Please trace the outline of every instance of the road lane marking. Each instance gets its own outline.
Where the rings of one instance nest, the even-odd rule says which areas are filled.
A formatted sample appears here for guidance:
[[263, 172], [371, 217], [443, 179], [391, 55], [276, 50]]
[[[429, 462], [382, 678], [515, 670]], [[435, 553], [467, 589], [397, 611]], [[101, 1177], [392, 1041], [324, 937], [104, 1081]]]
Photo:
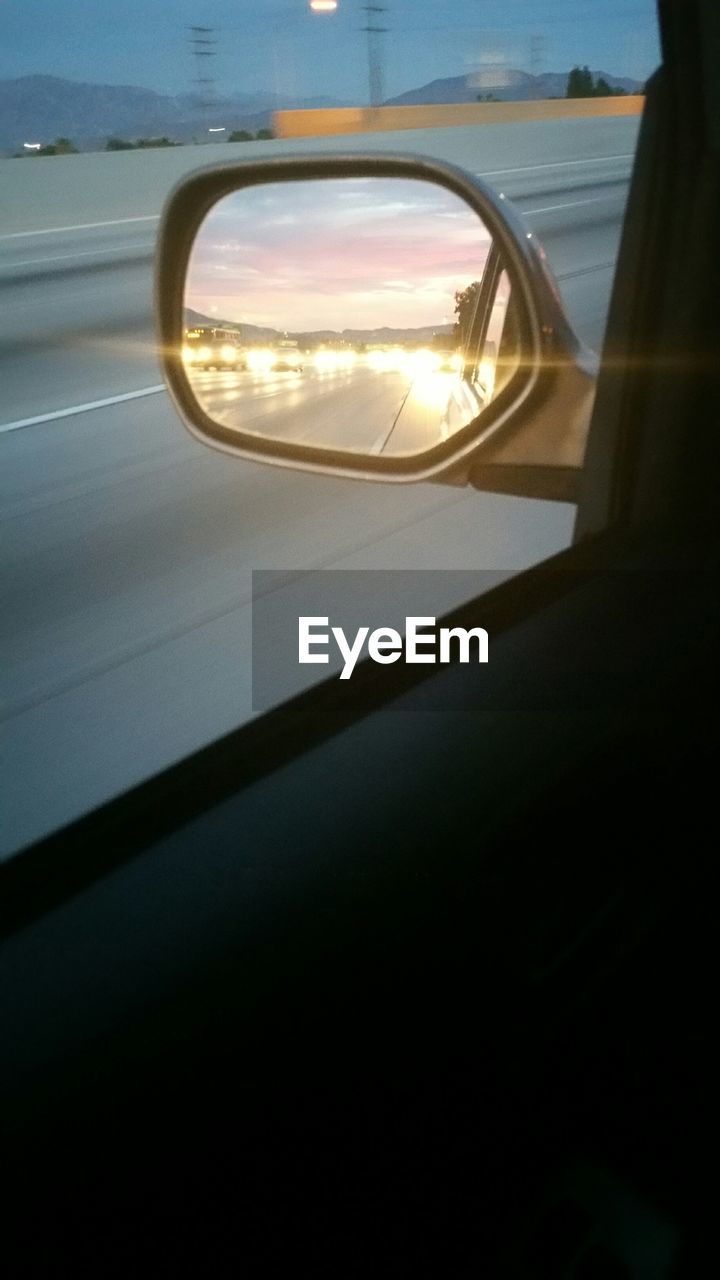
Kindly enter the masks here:
[[572, 269], [562, 272], [555, 273], [555, 277], [558, 282], [562, 281], [609, 270], [614, 270], [616, 265], [615, 261], [613, 260]]
[[0, 234], [0, 240], [7, 240], [77, 231], [151, 221], [159, 221], [160, 214], [154, 214], [88, 223], [11, 233]]
[[486, 177], [501, 176], [553, 168], [560, 168], [601, 163], [620, 160], [634, 159], [634, 152], [632, 153], [625, 153], [608, 156], [550, 162], [497, 170], [483, 171], [478, 171], [476, 176]]
[[551, 206], [547, 206], [535, 209], [519, 210], [524, 216], [535, 215], [554, 211], [563, 210], [584, 205], [605, 201], [614, 197], [608, 196], [602, 196], [567, 202]]
[[155, 241], [105, 248], [101, 247], [91, 250], [68, 254], [58, 255], [45, 258], [16, 261], [12, 261], [1, 264], [3, 268], [16, 269], [20, 267], [36, 266], [90, 256], [96, 256], [112, 253], [127, 252], [131, 250], [139, 250], [154, 249]]
[[0, 425], [0, 434], [10, 432], [24, 428], [106, 407], [166, 391], [165, 384], [159, 384], [134, 391], [35, 416]]

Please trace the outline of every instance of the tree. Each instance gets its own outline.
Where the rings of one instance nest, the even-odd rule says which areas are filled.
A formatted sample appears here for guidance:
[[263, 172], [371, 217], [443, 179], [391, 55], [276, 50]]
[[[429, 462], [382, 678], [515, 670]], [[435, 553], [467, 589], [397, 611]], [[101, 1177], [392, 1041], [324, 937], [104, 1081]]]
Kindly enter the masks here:
[[626, 96], [626, 90], [620, 87], [612, 88], [604, 77], [598, 77], [594, 87], [594, 96], [600, 97]]
[[256, 136], [258, 140], [266, 140], [273, 139], [275, 135], [274, 134], [272, 129], [268, 128], [263, 128], [258, 131]]
[[65, 154], [77, 154], [77, 150], [74, 145], [68, 138], [62, 137], [57, 137], [54, 143], [45, 145], [35, 152], [34, 154], [43, 156]]
[[244, 142], [253, 140], [253, 135], [250, 131], [244, 130], [236, 130], [231, 133], [228, 138], [228, 142]]
[[569, 74], [565, 98], [579, 98], [625, 96], [627, 92], [621, 88], [612, 89], [605, 77], [599, 77], [593, 82], [593, 77], [587, 66], [582, 67], [574, 67]]
[[595, 87], [593, 81], [592, 74], [587, 66], [581, 67], [575, 66], [569, 74], [566, 91], [566, 98], [586, 98], [595, 96]]
[[466, 343], [469, 337], [473, 323], [481, 286], [480, 281], [474, 281], [465, 289], [454, 293], [456, 321], [453, 335], [459, 343]]
[[112, 137], [107, 140], [105, 151], [121, 151], [135, 149], [135, 144], [130, 141], [116, 137]]
[[52, 155], [73, 154], [78, 154], [78, 150], [70, 139], [61, 136], [56, 138], [54, 143], [45, 145], [38, 150], [31, 153], [32, 154], [44, 156]]
[[166, 135], [158, 138], [139, 138], [135, 144], [138, 149], [156, 148], [163, 147], [174, 147], [182, 144], [171, 141]]
[[476, 100], [479, 102], [496, 102], [501, 101], [493, 93], [487, 92], [489, 93], [482, 93], [478, 94]]

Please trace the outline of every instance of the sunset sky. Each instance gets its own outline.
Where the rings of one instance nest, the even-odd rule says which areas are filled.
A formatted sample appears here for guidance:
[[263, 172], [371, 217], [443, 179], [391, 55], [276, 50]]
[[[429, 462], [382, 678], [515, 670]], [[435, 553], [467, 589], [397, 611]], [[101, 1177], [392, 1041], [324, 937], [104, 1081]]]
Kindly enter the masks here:
[[458, 197], [438, 186], [410, 179], [331, 179], [293, 183], [291, 208], [286, 187], [275, 184], [251, 188], [222, 199], [206, 219], [192, 255], [185, 305], [203, 313], [238, 322], [292, 331], [437, 325], [454, 321], [454, 293], [480, 277], [489, 245], [488, 234], [480, 220]]

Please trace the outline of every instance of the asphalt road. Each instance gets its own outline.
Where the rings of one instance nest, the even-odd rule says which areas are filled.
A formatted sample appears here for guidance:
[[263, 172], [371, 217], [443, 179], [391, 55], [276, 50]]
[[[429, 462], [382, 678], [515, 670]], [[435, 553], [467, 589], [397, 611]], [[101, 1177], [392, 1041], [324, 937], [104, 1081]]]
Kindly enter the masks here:
[[376, 370], [360, 357], [352, 368], [325, 370], [314, 368], [311, 356], [302, 372], [281, 370], [258, 375], [248, 371], [196, 371], [191, 376], [192, 387], [205, 413], [225, 427], [300, 444], [378, 455], [413, 453], [433, 446], [448, 436], [447, 411], [458, 378], [447, 372]]
[[[250, 571], [259, 568], [473, 568], [507, 575], [567, 545], [574, 521], [571, 507], [440, 487], [361, 484], [241, 463], [201, 447], [182, 428], [163, 390], [154, 352], [151, 311], [151, 261], [157, 214], [135, 205], [121, 207], [115, 221], [97, 204], [81, 222], [69, 206], [22, 231], [15, 225], [0, 241], [0, 281], [4, 302], [0, 331], [2, 551], [3, 591], [2, 850], [9, 853], [243, 722], [250, 716]], [[581, 152], [533, 159], [524, 142], [486, 168], [460, 129], [436, 141], [402, 135], [403, 148], [441, 153], [464, 146], [466, 167], [487, 173], [519, 206], [545, 244], [572, 319], [585, 341], [600, 346], [619, 236], [636, 121], [602, 123], [602, 133], [579, 133]], [[426, 603], [439, 614], [458, 601], [439, 573], [436, 600]]]

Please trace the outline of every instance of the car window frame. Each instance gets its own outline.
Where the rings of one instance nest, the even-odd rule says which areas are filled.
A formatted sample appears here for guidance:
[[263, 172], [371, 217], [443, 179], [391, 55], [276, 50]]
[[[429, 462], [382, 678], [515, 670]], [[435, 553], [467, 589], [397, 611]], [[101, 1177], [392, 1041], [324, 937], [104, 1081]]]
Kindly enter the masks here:
[[[0, 868], [0, 878], [7, 891], [0, 908], [3, 928], [15, 929], [107, 872], [111, 868], [148, 849], [164, 833], [184, 825], [197, 810], [197, 796], [183, 804], [183, 795], [189, 776], [205, 773], [208, 785], [200, 805], [203, 811], [220, 796], [248, 784], [254, 776], [311, 748], [313, 743], [339, 730], [322, 709], [330, 680], [223, 738], [56, 832], [20, 853]], [[610, 565], [625, 541], [628, 521], [608, 520], [602, 528], [580, 538], [566, 551], [519, 576], [481, 599], [483, 607], [499, 608], [499, 626], [514, 626], [541, 608], [547, 599], [547, 569], [566, 568], [588, 571], [600, 561]], [[292, 729], [284, 753], [274, 748], [271, 762], [266, 751], [254, 757], [244, 750], [251, 732], [286, 726], [288, 715]], [[639, 203], [637, 191], [647, 179], [642, 170], [652, 158], [644, 153], [652, 113], [645, 114], [633, 172], [630, 200]], [[229, 756], [233, 761], [232, 777], [210, 778], [216, 763]], [[119, 853], [110, 845], [103, 847], [103, 836], [120, 830], [126, 841]], [[392, 667], [381, 697], [383, 703], [394, 696], [398, 672]], [[602, 496], [607, 489], [607, 464], [590, 474]], [[372, 712], [377, 703], [371, 700], [364, 708], [355, 707], [350, 720]], [[649, 87], [650, 98], [657, 91], [662, 78], [656, 73]], [[377, 677], [377, 670], [370, 671], [371, 664], [359, 664], [358, 671]], [[617, 463], [617, 430], [610, 436], [616, 446], [609, 463]], [[466, 610], [478, 605], [476, 600], [451, 618], [468, 616]], [[411, 674], [414, 681], [428, 677], [422, 669]], [[238, 778], [237, 760], [244, 761], [243, 777]]]

